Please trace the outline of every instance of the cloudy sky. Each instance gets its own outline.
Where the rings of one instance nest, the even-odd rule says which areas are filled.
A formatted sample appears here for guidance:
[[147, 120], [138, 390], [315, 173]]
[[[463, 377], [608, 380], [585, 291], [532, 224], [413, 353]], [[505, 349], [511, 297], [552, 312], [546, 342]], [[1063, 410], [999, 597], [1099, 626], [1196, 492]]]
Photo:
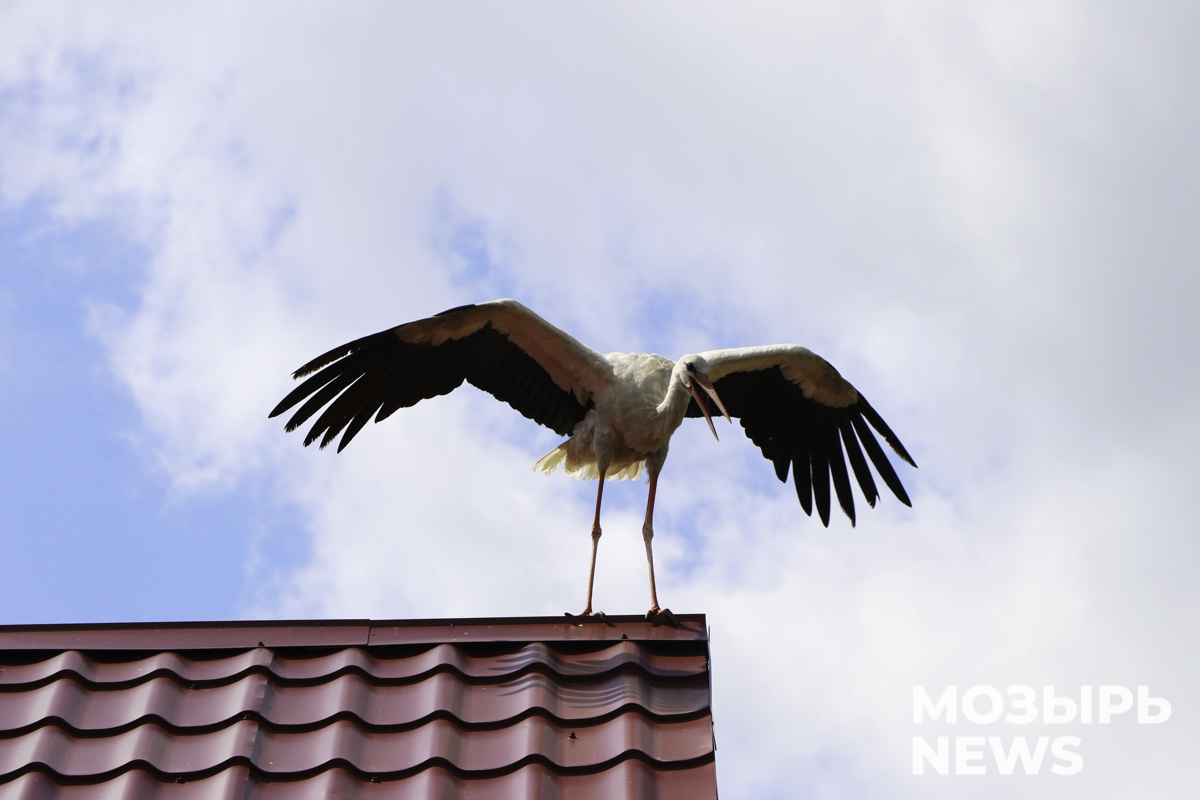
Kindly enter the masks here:
[[[1200, 461], [1200, 187], [1200, 11], [1178, 3], [453, 3], [0, 3], [0, 532], [6, 567], [0, 587], [0, 623], [264, 618], [555, 615], [583, 607], [594, 485], [529, 472], [558, 438], [471, 388], [399, 413], [339, 454], [308, 448], [265, 414], [291, 386], [289, 371], [337, 343], [456, 305], [511, 295], [598, 349], [680, 354], [715, 347], [795, 341], [823, 354], [880, 409], [921, 466], [901, 469], [913, 509], [886, 497], [858, 522], [813, 523], [755, 448], [733, 429], [718, 443], [694, 420], [677, 433], [660, 487], [656, 530], [660, 599], [677, 612], [706, 612], [712, 628], [719, 781], [723, 797], [1185, 798], [1194, 789], [1200, 647]], [[1147, 686], [1174, 709], [1166, 724], [1137, 724], [1135, 710], [1102, 724], [912, 723], [912, 687], [1048, 686], [1078, 699], [1081, 686]], [[986, 777], [912, 775], [913, 736], [1078, 737], [1081, 771], [1054, 776], [1049, 752], [1038, 777], [1002, 776], [985, 748]], [[597, 579], [597, 606], [609, 613], [642, 613], [648, 604], [640, 531], [645, 484], [609, 484]]]

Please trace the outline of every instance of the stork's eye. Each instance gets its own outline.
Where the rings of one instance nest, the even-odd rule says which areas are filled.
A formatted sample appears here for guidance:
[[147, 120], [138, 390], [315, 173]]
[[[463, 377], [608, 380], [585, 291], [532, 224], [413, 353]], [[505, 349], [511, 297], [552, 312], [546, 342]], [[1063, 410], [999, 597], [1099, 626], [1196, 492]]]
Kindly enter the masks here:
[[696, 376], [697, 372], [695, 366], [693, 362], [687, 362], [685, 365], [689, 373]]

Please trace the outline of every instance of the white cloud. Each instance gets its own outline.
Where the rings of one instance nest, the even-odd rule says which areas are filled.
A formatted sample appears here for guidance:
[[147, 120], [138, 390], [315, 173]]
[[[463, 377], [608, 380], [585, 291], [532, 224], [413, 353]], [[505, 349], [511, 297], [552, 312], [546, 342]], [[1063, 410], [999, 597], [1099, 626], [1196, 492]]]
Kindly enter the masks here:
[[[144, 446], [181, 492], [218, 491], [263, 476], [307, 518], [313, 558], [293, 575], [252, 568], [247, 613], [386, 617], [555, 613], [582, 605], [593, 486], [530, 475], [532, 461], [556, 442], [486, 397], [462, 393], [399, 414], [340, 454], [308, 452], [264, 415], [289, 387], [287, 371], [338, 342], [457, 304], [512, 292], [599, 349], [691, 349], [779, 340], [806, 343], [829, 357], [881, 409], [923, 466], [903, 474], [915, 502], [911, 513], [887, 498], [854, 529], [802, 520], [792, 492], [734, 431], [713, 443], [702, 428], [682, 430], [662, 479], [657, 545], [661, 599], [677, 610], [706, 610], [714, 627], [722, 792], [728, 796], [1006, 796], [1008, 784], [911, 777], [911, 684], [1148, 682], [1183, 709], [1197, 696], [1189, 681], [1197, 622], [1195, 507], [1197, 420], [1195, 289], [1195, 67], [1178, 22], [1156, 9], [1129, 24], [1114, 11], [1065, 3], [1007, 5], [495, 7], [379, 6], [68, 7], [36, 3], [0, 11], [0, 193], [10, 203], [48, 195], [65, 218], [116, 217], [153, 252], [134, 307], [95, 309], [94, 327], [145, 418]], [[1147, 731], [1129, 726], [1085, 735], [1085, 772], [1020, 791], [1057, 797], [1181, 796], [1187, 768]], [[639, 525], [645, 489], [621, 484], [609, 490], [596, 594], [608, 613], [636, 612], [646, 605]], [[454, 241], [475, 234], [491, 266], [466, 268]], [[1183, 713], [1171, 723], [1177, 741], [1197, 741], [1197, 727]]]

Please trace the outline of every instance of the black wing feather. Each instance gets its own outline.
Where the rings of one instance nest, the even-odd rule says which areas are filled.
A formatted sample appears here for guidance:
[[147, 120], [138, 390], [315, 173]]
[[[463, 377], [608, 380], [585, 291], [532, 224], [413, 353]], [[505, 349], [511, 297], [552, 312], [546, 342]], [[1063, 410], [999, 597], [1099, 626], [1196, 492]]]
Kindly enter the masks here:
[[[355, 373], [335, 372], [332, 368], [328, 371], [334, 373], [334, 379], [323, 385], [321, 381], [313, 381], [314, 385], [321, 387], [296, 412], [289, 420], [285, 427], [286, 432], [294, 430], [302, 424], [327, 403], [347, 388], [357, 377]], [[287, 410], [288, 406], [280, 406], [271, 415], [276, 415]], [[325, 373], [321, 373], [313, 378], [323, 378]], [[299, 396], [294, 402], [299, 401]]]
[[328, 351], [302, 366], [293, 373], [293, 378], [297, 379], [313, 373], [329, 364], [339, 360], [350, 353], [360, 351], [381, 334], [374, 334], [347, 343]]
[[809, 435], [812, 441], [812, 482], [814, 501], [823, 526], [828, 527], [830, 514], [829, 462], [830, 458], [827, 448], [827, 439], [824, 435], [818, 419], [819, 411], [809, 419]]
[[[316, 392], [341, 375], [338, 370], [325, 370], [319, 374], [310, 377], [290, 392], [270, 413], [269, 418], [274, 417], [293, 406], [302, 399]], [[288, 431], [294, 430], [296, 426], [289, 423]]]
[[791, 462], [783, 459], [777, 459], [773, 461], [776, 474], [781, 482], [786, 482], [788, 476], [788, 472]]
[[840, 429], [835, 418], [830, 414], [823, 429], [829, 461], [830, 473], [838, 502], [843, 512], [850, 520], [852, 527], [856, 524], [856, 518], [852, 491], [840, 441]]
[[[856, 519], [850, 476], [851, 471], [869, 505], [873, 507], [880, 494], [868, 464], [868, 459], [884, 482], [902, 503], [912, 506], [907, 493], [870, 427], [874, 427], [900, 457], [916, 466], [898, 438], [863, 397], [843, 408], [829, 407], [805, 396], [799, 386], [786, 379], [778, 366], [761, 370], [729, 373], [713, 384], [731, 416], [739, 419], [748, 436], [774, 465], [778, 478], [786, 483], [789, 465], [801, 507], [811, 516], [814, 503], [821, 521], [828, 526], [831, 503], [830, 479], [839, 504], [853, 525]], [[703, 416], [694, 399], [690, 403], [686, 416]]]
[[840, 415], [839, 420], [839, 427], [843, 444], [858, 483], [869, 505], [873, 508], [878, 497], [878, 493], [874, 480], [858, 442], [852, 423], [845, 415]]
[[917, 466], [902, 444], [886, 423], [860, 393], [857, 405], [862, 404], [861, 412], [863, 417], [868, 420], [873, 427], [882, 434], [887, 442], [897, 454], [913, 467]]
[[900, 500], [906, 505], [911, 506], [911, 503], [898, 477], [874, 435], [861, 417], [856, 416], [851, 419], [855, 429], [871, 460], [885, 483]]
[[344, 431], [338, 450], [343, 449], [373, 416], [378, 423], [399, 409], [458, 388], [464, 380], [506, 402], [526, 416], [562, 435], [568, 435], [594, 405], [590, 400], [581, 403], [572, 392], [561, 389], [538, 362], [489, 323], [476, 332], [438, 344], [405, 342], [395, 328], [362, 338], [329, 351], [297, 370], [294, 377], [313, 376], [287, 395], [268, 416], [275, 417], [307, 399], [286, 425], [290, 432], [327, 405], [306, 436], [305, 446], [320, 438], [322, 448]]
[[[468, 382], [506, 402], [525, 416], [563, 435], [569, 435], [594, 405], [590, 399], [585, 403], [579, 402], [571, 392], [561, 389], [540, 364], [506, 336], [488, 326], [460, 340], [465, 355], [469, 348], [486, 346], [487, 357], [464, 358], [464, 376]], [[468, 342], [478, 336], [478, 342]]]
[[798, 457], [793, 464], [793, 479], [799, 501], [806, 514], [811, 517], [812, 513], [812, 486], [809, 457], [805, 457], [803, 461]]

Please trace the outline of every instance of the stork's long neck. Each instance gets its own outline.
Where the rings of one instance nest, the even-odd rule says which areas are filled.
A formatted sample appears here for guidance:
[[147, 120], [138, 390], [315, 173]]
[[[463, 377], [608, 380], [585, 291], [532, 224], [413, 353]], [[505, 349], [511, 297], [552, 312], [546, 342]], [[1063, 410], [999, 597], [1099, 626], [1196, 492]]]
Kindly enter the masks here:
[[677, 374], [672, 374], [666, 394], [663, 400], [656, 408], [661, 424], [672, 432], [681, 425], [692, 397]]

